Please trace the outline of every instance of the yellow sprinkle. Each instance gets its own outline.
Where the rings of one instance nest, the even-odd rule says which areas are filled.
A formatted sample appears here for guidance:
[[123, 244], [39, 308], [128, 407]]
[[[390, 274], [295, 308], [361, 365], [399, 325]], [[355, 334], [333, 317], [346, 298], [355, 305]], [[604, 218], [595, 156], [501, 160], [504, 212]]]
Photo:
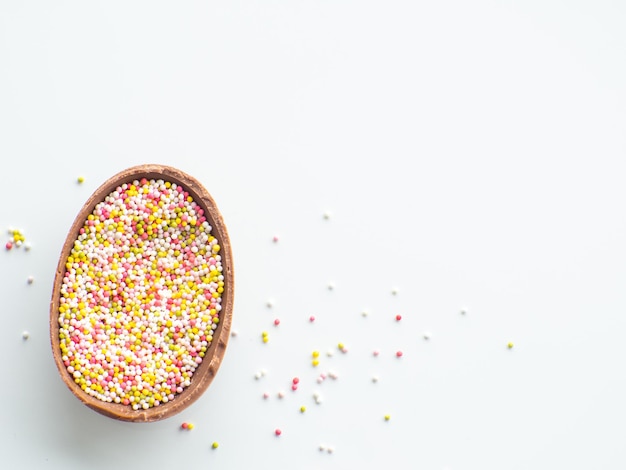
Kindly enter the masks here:
[[316, 358], [319, 357], [319, 353], [320, 355], [319, 351], [313, 351], [312, 353], [312, 357]]
[[514, 345], [513, 342], [509, 342], [507, 345], [508, 348], [511, 349], [512, 349]]
[[77, 182], [80, 184], [84, 183], [85, 179], [83, 176], [79, 176], [77, 179]]
[[315, 359], [312, 362], [312, 366], [315, 367], [317, 367], [319, 364], [319, 360]]
[[213, 442], [212, 444], [212, 448], [215, 449], [217, 449], [219, 446], [218, 442]]
[[390, 415], [388, 414], [384, 416], [385, 421], [389, 421], [390, 419]]
[[303, 413], [306, 411], [306, 407], [305, 406], [301, 406], [300, 408], [300, 412]]

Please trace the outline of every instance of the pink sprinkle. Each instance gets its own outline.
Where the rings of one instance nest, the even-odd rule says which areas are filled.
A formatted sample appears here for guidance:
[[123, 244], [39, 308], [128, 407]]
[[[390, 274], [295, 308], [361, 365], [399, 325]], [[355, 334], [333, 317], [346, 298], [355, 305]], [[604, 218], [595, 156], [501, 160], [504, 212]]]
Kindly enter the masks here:
[[275, 319], [274, 321], [274, 325], [277, 326], [280, 324], [280, 320], [279, 319]]
[[299, 383], [299, 379], [298, 377], [294, 377], [292, 381], [294, 383], [292, 384], [297, 384]]
[[279, 239], [278, 236], [275, 235], [273, 238], [273, 242], [276, 242], [274, 243], [278, 242]]
[[11, 250], [13, 246], [13, 245], [10, 241], [8, 242], [7, 242], [5, 246], [6, 250]]
[[294, 383], [291, 388], [292, 388], [293, 391], [296, 391], [298, 388], [297, 384]]
[[315, 316], [311, 315], [309, 318], [310, 323], [311, 322], [314, 322], [315, 320]]
[[379, 354], [379, 351], [378, 350], [374, 350], [373, 353], [373, 354], [376, 358]]
[[270, 398], [269, 397], [269, 393], [268, 392], [264, 392], [263, 394], [263, 398], [266, 399]]
[[396, 315], [395, 319], [397, 320], [395, 321], [400, 321], [402, 318], [402, 316], [398, 314], [399, 315]]
[[396, 354], [397, 357], [401, 357], [403, 356], [403, 352], [401, 351], [397, 351]]
[[278, 436], [279, 436], [283, 433], [282, 432], [281, 430], [277, 428], [275, 431], [275, 435]]

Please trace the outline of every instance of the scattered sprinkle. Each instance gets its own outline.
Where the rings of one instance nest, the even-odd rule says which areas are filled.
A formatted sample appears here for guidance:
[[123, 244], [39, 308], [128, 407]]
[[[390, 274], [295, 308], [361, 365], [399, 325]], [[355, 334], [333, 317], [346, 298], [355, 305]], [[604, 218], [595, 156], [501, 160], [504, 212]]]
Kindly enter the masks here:
[[269, 393], [268, 392], [264, 392], [263, 394], [263, 398], [266, 399], [270, 398], [269, 397]]
[[300, 380], [299, 379], [298, 377], [294, 377], [292, 380], [293, 385], [294, 384], [298, 384]]
[[13, 243], [9, 241], [5, 245], [5, 247], [7, 251], [12, 249], [13, 247]]
[[231, 337], [237, 337], [238, 335], [238, 331], [236, 330], [232, 330], [231, 333]]
[[280, 436], [282, 433], [281, 429], [276, 428], [274, 432], [276, 436]]
[[279, 391], [277, 395], [279, 399], [280, 399], [284, 398], [285, 394], [285, 392], [283, 391]]
[[313, 315], [312, 315], [309, 317], [309, 321], [312, 322], [316, 321], [315, 320], [315, 316]]
[[315, 367], [319, 366], [319, 360], [317, 359], [313, 359], [311, 363], [313, 367]]
[[322, 452], [326, 450], [325, 446], [320, 444], [318, 448], [320, 452]]
[[274, 243], [277, 243], [279, 241], [279, 237], [276, 235], [274, 235], [272, 239]]
[[508, 348], [511, 349], [515, 346], [514, 345], [513, 342], [509, 342], [507, 345]]
[[372, 378], [372, 382], [377, 383], [379, 381], [379, 377], [375, 375]]
[[397, 295], [399, 291], [397, 287], [394, 287], [393, 289], [392, 287], [391, 294], [395, 296], [396, 295]]
[[330, 290], [333, 290], [335, 287], [334, 283], [329, 283], [327, 287], [329, 291]]
[[306, 412], [306, 408], [304, 405], [300, 407], [300, 412], [302, 413]]
[[32, 285], [34, 281], [34, 277], [33, 276], [29, 276], [27, 279], [27, 283], [30, 285], [31, 283]]
[[312, 353], [312, 357], [315, 358], [319, 357], [320, 354], [319, 351], [315, 350]]
[[85, 179], [83, 176], [79, 176], [77, 179], [78, 184], [80, 184], [84, 183]]
[[402, 318], [403, 317], [399, 314], [395, 316], [396, 321], [400, 321]]
[[431, 337], [431, 333], [428, 331], [427, 331], [423, 333], [423, 337], [425, 340], [429, 340]]
[[378, 350], [374, 350], [373, 352], [373, 356], [376, 357], [378, 357], [380, 353]]
[[330, 348], [326, 353], [326, 354], [328, 357], [332, 357], [334, 354], [334, 353]]
[[361, 314], [363, 317], [367, 317], [369, 314], [370, 313], [366, 310], [363, 310], [361, 313]]
[[263, 331], [262, 334], [262, 341], [265, 343], [267, 343], [269, 340], [268, 332], [267, 331]]
[[269, 299], [266, 304], [266, 305], [268, 308], [272, 308], [274, 305], [274, 301], [270, 299]]
[[331, 371], [328, 372], [328, 376], [332, 379], [334, 380], [338, 379], [339, 376], [338, 375], [336, 372], [331, 370]]
[[396, 354], [397, 357], [401, 357], [403, 356], [403, 352], [401, 351], [397, 351]]
[[460, 310], [460, 314], [462, 315], [466, 315], [467, 313], [467, 309], [463, 308]]
[[217, 449], [219, 447], [219, 443], [217, 442], [213, 442], [212, 444], [212, 448], [215, 449]]
[[291, 388], [294, 392], [295, 391], [298, 389], [298, 385], [294, 383], [295, 384], [292, 384]]
[[276, 326], [280, 325], [280, 321], [279, 319], [275, 319], [273, 323], [274, 323], [275, 327]]
[[23, 331], [22, 336], [23, 340], [28, 340], [30, 336], [30, 333], [27, 331]]
[[385, 421], [389, 421], [390, 419], [390, 415], [388, 414], [387, 413], [384, 417]]
[[259, 380], [262, 376], [263, 375], [259, 372], [257, 372], [256, 374], [255, 372], [254, 378], [257, 380]]
[[23, 246], [24, 246], [25, 251], [30, 251], [32, 247], [31, 243], [29, 242], [25, 242]]
[[323, 218], [326, 220], [330, 219], [332, 214], [331, 213], [330, 211], [327, 211], [323, 213]]
[[327, 450], [328, 453], [331, 454], [334, 452], [334, 448], [332, 447], [328, 447]]

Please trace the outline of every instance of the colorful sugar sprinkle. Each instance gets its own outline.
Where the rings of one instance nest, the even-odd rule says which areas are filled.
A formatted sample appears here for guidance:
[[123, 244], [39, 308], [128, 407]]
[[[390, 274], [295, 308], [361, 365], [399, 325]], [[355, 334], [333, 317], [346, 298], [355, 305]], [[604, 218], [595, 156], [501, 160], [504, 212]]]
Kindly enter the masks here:
[[215, 449], [217, 449], [219, 447], [219, 443], [217, 442], [213, 442], [212, 444], [212, 448]]
[[59, 336], [63, 362], [76, 383], [87, 393], [105, 402], [121, 403], [136, 409], [147, 409], [172, 400], [191, 384], [192, 376], [213, 340], [213, 334], [220, 320], [221, 296], [224, 290], [220, 248], [202, 209], [180, 185], [168, 182], [143, 179], [118, 186], [88, 216], [66, 261], [59, 308]]

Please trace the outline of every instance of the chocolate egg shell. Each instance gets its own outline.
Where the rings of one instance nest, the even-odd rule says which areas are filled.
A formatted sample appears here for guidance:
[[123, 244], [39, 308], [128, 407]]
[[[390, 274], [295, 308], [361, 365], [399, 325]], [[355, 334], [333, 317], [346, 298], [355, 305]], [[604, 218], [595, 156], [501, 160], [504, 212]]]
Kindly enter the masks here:
[[[209, 386], [217, 372], [225, 353], [232, 322], [234, 294], [234, 279], [232, 251], [225, 223], [211, 195], [196, 179], [175, 168], [153, 164], [149, 164], [129, 168], [115, 175], [102, 184], [85, 203], [75, 219], [69, 231], [61, 252], [55, 276], [50, 307], [50, 338], [54, 360], [64, 383], [81, 402], [99, 413], [119, 420], [135, 422], [150, 422], [167, 418], [181, 411], [196, 401]], [[118, 187], [125, 183], [143, 179], [167, 181], [182, 186], [203, 210], [208, 223], [212, 227], [211, 234], [219, 241], [224, 289], [221, 295], [221, 309], [217, 326], [213, 333], [213, 339], [202, 361], [193, 372], [190, 385], [168, 402], [146, 409], [133, 410], [129, 405], [106, 402], [84, 392], [68, 371], [62, 359], [59, 335], [59, 308], [61, 300], [61, 289], [66, 270], [66, 262], [85, 222], [96, 206]]]

